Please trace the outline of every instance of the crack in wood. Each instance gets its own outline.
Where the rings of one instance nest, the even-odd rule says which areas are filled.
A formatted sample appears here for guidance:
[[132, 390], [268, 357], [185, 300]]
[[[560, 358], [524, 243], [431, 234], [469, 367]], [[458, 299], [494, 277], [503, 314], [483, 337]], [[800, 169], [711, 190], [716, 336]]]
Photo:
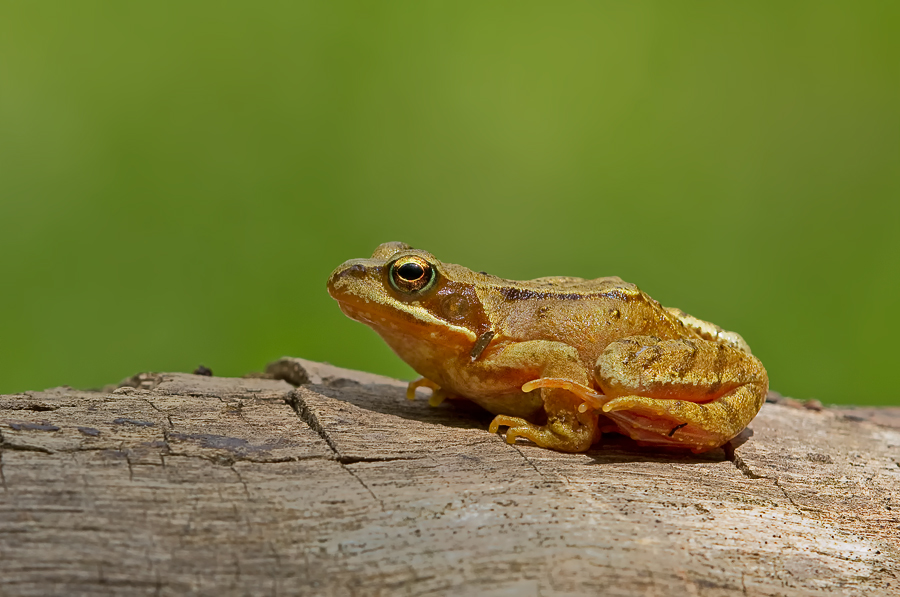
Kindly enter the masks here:
[[297, 390], [290, 392], [285, 400], [288, 405], [292, 408], [302, 421], [303, 421], [324, 440], [339, 461], [342, 456], [333, 440], [320, 423], [315, 414]]
[[804, 516], [803, 510], [793, 499], [787, 491], [785, 487], [781, 484], [779, 478], [771, 478], [771, 479], [775, 485], [779, 488], [785, 497], [797, 510], [800, 515]]
[[539, 476], [541, 479], [545, 479], [543, 474], [529, 458], [522, 451], [518, 445], [512, 444], [513, 447], [531, 467]]
[[148, 398], [142, 398], [142, 400], [148, 404], [151, 408], [155, 410], [161, 414], [165, 415], [168, 422], [169, 428], [174, 428], [174, 424], [172, 420], [171, 416], [168, 412], [163, 410], [156, 405], [153, 401]]
[[754, 473], [751, 469], [740, 456], [736, 454], [735, 447], [729, 442], [722, 446], [728, 460], [746, 477], [750, 479], [768, 479], [768, 477]]
[[376, 496], [376, 495], [372, 490], [354, 471], [350, 469], [348, 465], [341, 463], [341, 467], [362, 485], [362, 486], [379, 505], [382, 511], [385, 511], [385, 506], [382, 500]]
[[20, 444], [16, 444], [5, 442], [0, 442], [0, 449], [17, 451], [38, 452], [48, 454], [53, 454], [53, 451], [43, 447]]
[[292, 391], [285, 401], [308, 427], [317, 433], [326, 443], [333, 453], [332, 459], [343, 465], [362, 463], [418, 460], [425, 457], [421, 455], [409, 456], [359, 456], [348, 454], [343, 454], [337, 446], [334, 440], [321, 424], [313, 411], [298, 392]]
[[235, 467], [233, 463], [230, 467], [237, 477], [239, 482], [241, 483], [244, 489], [245, 495], [248, 502], [252, 500], [251, 499], [249, 489], [247, 484], [244, 480], [239, 470]]
[[163, 462], [159, 465], [152, 463], [140, 463], [135, 466], [166, 466], [164, 458], [182, 458], [197, 459], [217, 465], [227, 467], [231, 467], [237, 463], [243, 462], [257, 464], [277, 464], [289, 462], [300, 462], [314, 460], [335, 460], [335, 458], [318, 455], [301, 456], [264, 459], [247, 458], [228, 456], [219, 453], [207, 455], [201, 454], [193, 454], [173, 451], [164, 454], [160, 452], [160, 456]]
[[22, 444], [15, 444], [6, 441], [2, 431], [0, 431], [0, 451], [5, 450], [27, 451], [40, 452], [48, 454], [53, 453], [49, 449], [38, 446], [33, 446]]
[[[236, 404], [232, 409], [245, 424], [250, 425], [249, 421], [247, 419], [243, 409], [244, 407], [244, 400], [238, 400]], [[226, 408], [231, 407], [226, 402]]]
[[763, 479], [771, 481], [781, 491], [784, 496], [797, 511], [801, 516], [805, 516], [803, 510], [793, 499], [777, 477], [771, 477], [755, 473], [737, 453], [736, 455], [734, 446], [729, 442], [723, 446], [724, 450], [729, 461], [746, 477], [750, 479]]
[[339, 455], [332, 459], [342, 464], [373, 463], [400, 461], [411, 461], [424, 459], [424, 456], [383, 456], [367, 457], [347, 455]]
[[[53, 450], [44, 447], [25, 444], [8, 443], [0, 432], [0, 454], [5, 450], [40, 453], [49, 455], [106, 452], [112, 452], [120, 454], [125, 457], [129, 467], [129, 479], [133, 480], [133, 466], [157, 466], [166, 467], [165, 457], [195, 458], [218, 465], [231, 467], [238, 462], [250, 462], [256, 464], [273, 464], [321, 459], [333, 460], [336, 458], [316, 454], [300, 456], [290, 456], [271, 458], [258, 458], [241, 456], [232, 452], [225, 453], [217, 452], [210, 454], [194, 454], [172, 450], [169, 440], [168, 431], [163, 429], [163, 446], [157, 449], [156, 454], [160, 459], [160, 463], [146, 462], [136, 463], [132, 461], [133, 450], [125, 445], [124, 440], [115, 447], [111, 447], [107, 445], [95, 446], [85, 446], [81, 445], [75, 448], [60, 448]], [[403, 458], [357, 458], [347, 457], [345, 463], [394, 460], [402, 460]]]

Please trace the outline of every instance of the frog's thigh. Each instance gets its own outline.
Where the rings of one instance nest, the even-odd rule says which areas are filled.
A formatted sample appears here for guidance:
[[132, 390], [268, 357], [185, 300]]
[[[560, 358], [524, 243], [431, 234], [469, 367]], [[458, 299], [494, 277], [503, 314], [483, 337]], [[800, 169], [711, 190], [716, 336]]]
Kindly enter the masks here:
[[718, 447], [738, 434], [758, 412], [764, 401], [768, 386], [767, 374], [758, 359], [734, 347], [700, 339], [663, 340], [649, 336], [636, 336], [617, 341], [609, 345], [596, 362], [595, 379], [605, 394], [611, 398], [602, 408], [606, 416], [613, 420], [622, 431], [638, 441], [652, 444], [682, 446], [699, 452]]
[[[548, 422], [544, 425], [536, 425], [521, 418], [499, 415], [491, 422], [490, 431], [496, 433], [501, 426], [509, 427], [505, 436], [508, 443], [514, 443], [517, 437], [525, 438], [542, 447], [571, 452], [580, 452], [588, 449], [596, 438], [598, 415], [594, 412], [579, 412], [578, 408], [584, 400], [568, 390], [557, 387], [545, 387], [540, 389]], [[528, 341], [509, 345], [500, 353], [492, 356], [491, 366], [539, 371], [538, 377], [562, 378], [581, 385], [589, 384], [587, 372], [574, 348], [562, 343], [547, 341]]]

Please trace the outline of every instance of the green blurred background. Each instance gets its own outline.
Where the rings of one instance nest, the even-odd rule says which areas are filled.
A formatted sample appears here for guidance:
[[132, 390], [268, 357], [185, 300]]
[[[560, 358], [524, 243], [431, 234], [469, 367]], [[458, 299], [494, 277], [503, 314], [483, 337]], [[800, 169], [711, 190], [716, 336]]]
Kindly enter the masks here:
[[772, 389], [797, 397], [864, 404], [900, 404], [896, 378], [900, 324], [894, 311], [900, 286], [900, 4], [893, 2], [402, 2], [0, 2], [0, 394], [54, 386], [96, 387], [144, 370], [192, 370], [202, 362], [219, 375], [242, 375], [286, 354], [408, 378], [414, 375], [370, 330], [342, 315], [323, 287], [331, 270], [345, 259], [368, 256], [381, 241], [403, 240], [449, 261], [514, 279], [551, 275], [622, 276], [663, 302], [741, 333], [768, 367]]

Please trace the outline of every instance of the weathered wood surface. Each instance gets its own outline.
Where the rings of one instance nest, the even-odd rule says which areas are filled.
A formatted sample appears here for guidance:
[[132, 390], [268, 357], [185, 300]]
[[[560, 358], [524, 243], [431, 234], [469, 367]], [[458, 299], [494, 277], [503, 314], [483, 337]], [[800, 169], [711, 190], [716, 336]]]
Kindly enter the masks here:
[[84, 392], [65, 388], [0, 397], [0, 595], [210, 594], [221, 595], [622, 595], [900, 595], [900, 429], [898, 409], [845, 411], [796, 409], [784, 403], [768, 404], [731, 448], [697, 456], [644, 449], [615, 436], [586, 454], [561, 454], [524, 444], [510, 446], [485, 430], [491, 417], [460, 402], [429, 409], [426, 400], [406, 402], [402, 382], [298, 360], [283, 362], [273, 369], [300, 386], [277, 380], [212, 378], [185, 374], [146, 374], [111, 392]]

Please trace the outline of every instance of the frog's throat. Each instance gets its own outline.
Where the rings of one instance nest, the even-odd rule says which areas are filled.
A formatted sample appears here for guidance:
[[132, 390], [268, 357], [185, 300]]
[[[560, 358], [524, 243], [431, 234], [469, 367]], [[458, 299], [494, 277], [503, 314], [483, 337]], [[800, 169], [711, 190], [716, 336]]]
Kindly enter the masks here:
[[[411, 315], [416, 323], [406, 324], [397, 318], [373, 316], [374, 309], [368, 311], [354, 307], [350, 302], [339, 301], [340, 309], [350, 318], [365, 324], [382, 334], [393, 334], [400, 332], [410, 333], [416, 327], [424, 328], [423, 333], [430, 334], [426, 330], [443, 329], [453, 334], [459, 334], [473, 344], [477, 341], [478, 337], [475, 333], [466, 327], [454, 325], [442, 319], [436, 317], [424, 308], [412, 306], [405, 311]], [[391, 313], [392, 309], [385, 309], [385, 313]]]

